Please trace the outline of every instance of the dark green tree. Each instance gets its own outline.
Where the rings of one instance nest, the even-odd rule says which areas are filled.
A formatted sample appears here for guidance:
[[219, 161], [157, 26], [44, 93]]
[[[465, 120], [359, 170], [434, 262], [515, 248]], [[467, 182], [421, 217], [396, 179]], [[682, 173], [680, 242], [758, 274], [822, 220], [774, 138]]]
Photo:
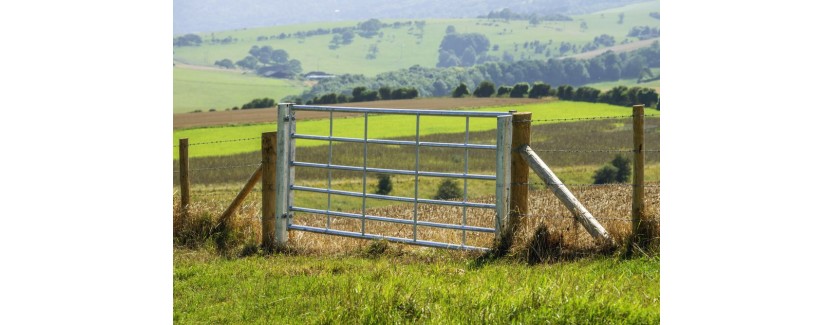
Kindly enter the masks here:
[[390, 87], [386, 86], [383, 86], [379, 88], [378, 93], [379, 91], [379, 96], [384, 100], [388, 100], [392, 99], [392, 90]]
[[475, 97], [491, 97], [496, 91], [494, 83], [487, 81], [482, 81], [477, 87], [473, 93]]
[[497, 91], [497, 97], [499, 97], [507, 95], [511, 92], [512, 88], [513, 87], [505, 86], [500, 86]]
[[529, 98], [539, 98], [543, 97], [548, 96], [551, 86], [548, 84], [540, 82], [536, 82], [532, 87], [529, 92]]
[[456, 182], [450, 179], [445, 179], [440, 185], [433, 199], [438, 200], [450, 200], [462, 198], [462, 191], [459, 186]]
[[392, 191], [393, 187], [393, 183], [392, 183], [390, 175], [386, 174], [377, 174], [377, 184], [375, 194], [383, 195], [387, 195]]
[[529, 84], [524, 82], [525, 83], [517, 83], [512, 89], [509, 95], [512, 98], [522, 98], [528, 93], [529, 89]]
[[460, 83], [458, 87], [455, 88], [452, 94], [452, 97], [457, 98], [470, 95], [469, 91], [467, 87], [464, 83]]
[[631, 174], [631, 169], [630, 160], [619, 154], [617, 154], [611, 162], [611, 165], [617, 168], [617, 172], [615, 176], [615, 181], [619, 183], [623, 183], [628, 182], [629, 178]]
[[616, 178], [618, 171], [618, 169], [612, 165], [606, 164], [595, 172], [593, 176], [594, 184], [607, 184], [616, 182]]

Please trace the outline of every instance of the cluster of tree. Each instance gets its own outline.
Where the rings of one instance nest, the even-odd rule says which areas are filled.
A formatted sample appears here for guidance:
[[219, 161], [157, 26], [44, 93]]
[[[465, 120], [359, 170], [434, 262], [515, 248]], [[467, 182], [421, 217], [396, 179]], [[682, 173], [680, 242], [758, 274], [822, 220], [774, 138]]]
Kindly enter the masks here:
[[660, 32], [659, 28], [646, 26], [634, 26], [627, 35], [631, 37], [637, 37], [641, 40], [660, 37]]
[[288, 34], [284, 32], [273, 35], [261, 35], [256, 37], [257, 41], [277, 40], [281, 40], [289, 38], [303, 38], [321, 35], [334, 34], [342, 34], [349, 31], [357, 33], [363, 37], [370, 37], [378, 35], [381, 29], [390, 27], [397, 28], [414, 25], [420, 26], [425, 26], [425, 21], [413, 21], [395, 22], [391, 24], [382, 23], [380, 20], [373, 18], [366, 21], [358, 23], [357, 26], [337, 27], [331, 29], [325, 28], [320, 28], [303, 31], [298, 31]]
[[486, 16], [478, 16], [477, 18], [493, 19], [516, 20], [529, 20], [531, 24], [536, 24], [541, 21], [572, 21], [572, 17], [557, 13], [548, 15], [540, 16], [537, 13], [527, 14], [516, 13], [507, 8], [505, 8], [499, 11], [490, 11]]
[[659, 103], [659, 95], [655, 90], [650, 88], [617, 86], [605, 92], [601, 92], [600, 90], [586, 86], [575, 88], [569, 85], [561, 85], [555, 89], [555, 96], [562, 100], [607, 103], [612, 105], [625, 106], [630, 106], [638, 104], [642, 104], [649, 107], [658, 107]]
[[352, 30], [348, 30], [343, 32], [334, 34], [331, 40], [329, 45], [329, 49], [334, 50], [338, 48], [342, 45], [346, 45], [351, 44], [355, 36], [354, 31]]
[[659, 20], [660, 18], [660, 13], [658, 12], [650, 12], [649, 15], [651, 17]]
[[398, 87], [412, 87], [418, 90], [419, 95], [428, 97], [449, 96], [459, 84], [476, 85], [483, 81], [490, 81], [498, 85], [512, 85], [524, 82], [530, 83], [538, 81], [549, 84], [580, 86], [590, 83], [604, 81], [616, 81], [620, 79], [634, 79], [640, 77], [646, 68], [654, 68], [659, 67], [660, 50], [659, 43], [655, 42], [652, 46], [630, 52], [616, 53], [609, 51], [591, 59], [581, 60], [572, 58], [541, 60], [525, 60], [514, 62], [491, 62], [463, 68], [425, 68], [417, 65], [407, 69], [383, 73], [371, 78], [362, 75], [348, 74], [323, 80], [301, 95], [304, 102], [320, 95], [331, 93], [342, 93], [349, 94], [350, 89], [360, 86], [375, 89], [383, 86]]
[[630, 160], [619, 154], [617, 154], [612, 161], [594, 172], [594, 184], [626, 183], [629, 180], [631, 172]]
[[202, 42], [202, 38], [198, 35], [194, 34], [185, 34], [187, 35], [180, 36], [173, 39], [173, 46], [177, 47], [184, 46], [200, 46]]
[[436, 67], [451, 67], [462, 66], [469, 67], [479, 63], [487, 62], [488, 55], [487, 54], [490, 48], [490, 42], [485, 35], [478, 33], [467, 33], [461, 34], [454, 32], [445, 34], [439, 48], [439, 61]]
[[290, 60], [287, 52], [281, 49], [274, 49], [270, 46], [266, 46], [260, 47], [255, 45], [249, 50], [249, 55], [233, 64], [230, 59], [225, 59], [215, 62], [215, 65], [232, 69], [235, 65], [247, 69], [255, 70], [258, 75], [277, 78], [291, 78], [302, 72], [301, 62], [295, 59]]
[[290, 102], [304, 102], [307, 104], [333, 104], [349, 102], [361, 102], [381, 100], [395, 100], [416, 98], [419, 94], [417, 89], [412, 87], [392, 88], [387, 86], [383, 86], [376, 90], [369, 89], [366, 87], [361, 86], [353, 88], [349, 96], [343, 93], [330, 93], [315, 97], [305, 101], [299, 97], [288, 97], [286, 100]]
[[235, 68], [235, 64], [229, 59], [225, 59], [221, 60], [215, 61], [214, 65], [222, 67], [228, 69], [233, 69]]
[[271, 108], [276, 106], [276, 103], [274, 99], [267, 98], [264, 98], [260, 99], [255, 99], [247, 103], [242, 106], [242, 109], [248, 109], [267, 108]]

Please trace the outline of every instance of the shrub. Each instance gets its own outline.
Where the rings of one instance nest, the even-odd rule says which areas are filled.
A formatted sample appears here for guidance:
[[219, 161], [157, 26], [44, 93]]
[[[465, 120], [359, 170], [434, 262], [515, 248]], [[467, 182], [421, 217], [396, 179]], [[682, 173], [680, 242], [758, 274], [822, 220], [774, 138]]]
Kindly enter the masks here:
[[502, 86], [498, 88], [497, 92], [497, 96], [499, 97], [504, 96], [510, 93], [512, 89], [512, 87], [506, 86]]
[[540, 82], [538, 82], [534, 84], [532, 88], [529, 92], [529, 98], [539, 98], [543, 97], [548, 96], [551, 86], [548, 84]]
[[450, 179], [445, 179], [440, 185], [435, 196], [434, 195], [433, 199], [438, 200], [449, 200], [462, 198], [463, 195], [458, 183]]
[[457, 98], [470, 95], [469, 91], [467, 87], [464, 83], [460, 83], [460, 85], [454, 89], [452, 96], [452, 97]]
[[477, 97], [490, 97], [496, 92], [494, 84], [488, 81], [482, 81], [475, 90], [473, 94]]
[[607, 164], [601, 168], [596, 171], [593, 176], [594, 184], [607, 184], [616, 182], [616, 177], [619, 169], [611, 165]]
[[611, 162], [612, 165], [618, 169], [615, 177], [615, 181], [621, 183], [628, 182], [631, 172], [630, 159], [626, 158], [619, 154], [618, 153]]
[[525, 83], [519, 83], [514, 86], [509, 94], [511, 98], [522, 98], [528, 93], [529, 89], [529, 84], [524, 82]]
[[390, 175], [386, 174], [377, 174], [377, 180], [378, 180], [376, 188], [375, 194], [383, 195], [387, 195], [392, 191], [393, 187], [393, 183], [392, 183]]

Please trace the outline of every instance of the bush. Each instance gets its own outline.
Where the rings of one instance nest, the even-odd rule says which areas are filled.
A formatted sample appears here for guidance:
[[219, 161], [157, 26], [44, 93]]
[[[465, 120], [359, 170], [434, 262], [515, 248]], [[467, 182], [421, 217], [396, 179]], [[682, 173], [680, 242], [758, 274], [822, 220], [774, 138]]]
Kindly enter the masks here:
[[387, 195], [392, 191], [393, 187], [393, 183], [392, 183], [390, 175], [386, 174], [377, 174], [377, 180], [378, 180], [376, 188], [375, 194], [383, 195]]
[[595, 172], [593, 176], [594, 180], [594, 184], [607, 184], [616, 182], [616, 177], [618, 173], [618, 168], [608, 164], [599, 169]]
[[453, 94], [452, 92], [452, 97], [457, 98], [470, 95], [469, 91], [467, 87], [464, 83], [460, 83], [460, 85], [454, 89]]
[[524, 82], [525, 83], [519, 83], [514, 86], [509, 94], [511, 98], [522, 98], [528, 93], [529, 89], [529, 84]]
[[612, 165], [618, 169], [615, 179], [616, 181], [621, 183], [628, 182], [631, 172], [630, 160], [624, 157], [619, 154], [618, 153], [611, 162]]
[[498, 88], [497, 93], [497, 97], [505, 96], [506, 95], [510, 93], [512, 89], [512, 87], [506, 86], [502, 86]]
[[534, 84], [532, 88], [529, 92], [529, 98], [539, 98], [544, 97], [549, 95], [549, 90], [550, 92], [551, 87], [550, 85], [545, 83], [538, 82]]
[[630, 160], [619, 154], [617, 154], [611, 162], [596, 171], [593, 176], [594, 180], [594, 184], [623, 183], [628, 182], [631, 172]]
[[449, 200], [462, 198], [463, 194], [458, 184], [454, 181], [450, 179], [445, 179], [440, 185], [435, 196], [434, 195], [433, 199], [438, 200]]
[[477, 97], [485, 98], [486, 97], [490, 97], [496, 92], [494, 84], [488, 81], [482, 81], [475, 90], [473, 94]]

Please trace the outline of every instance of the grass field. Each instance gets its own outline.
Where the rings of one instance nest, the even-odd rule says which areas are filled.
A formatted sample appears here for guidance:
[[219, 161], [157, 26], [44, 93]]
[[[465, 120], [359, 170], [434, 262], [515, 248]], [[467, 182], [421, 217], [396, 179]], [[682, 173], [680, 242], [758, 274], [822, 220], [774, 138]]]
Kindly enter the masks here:
[[244, 75], [237, 71], [202, 70], [182, 68], [174, 66], [173, 70], [174, 92], [173, 113], [184, 113], [199, 110], [206, 112], [212, 108], [221, 111], [235, 106], [239, 107], [255, 98], [267, 98], [279, 99], [289, 95], [299, 94], [304, 90], [301, 82], [259, 77], [254, 75]]
[[[524, 48], [524, 42], [539, 41], [545, 43], [554, 42], [550, 47], [556, 53], [559, 42], [571, 42], [579, 46], [592, 41], [594, 37], [604, 34], [612, 35], [618, 43], [626, 39], [631, 28], [635, 26], [659, 27], [659, 21], [648, 16], [648, 12], [659, 11], [659, 1], [651, 1], [576, 17], [570, 22], [543, 22], [538, 25], [530, 25], [528, 21], [510, 21], [479, 19], [428, 19], [422, 31], [413, 26], [382, 28], [383, 37], [364, 38], [357, 35], [352, 43], [331, 51], [328, 46], [332, 38], [332, 34], [313, 36], [302, 39], [291, 38], [280, 40], [257, 41], [257, 37], [325, 28], [356, 26], [357, 22], [333, 22], [227, 31], [200, 35], [205, 40], [210, 40], [212, 36], [219, 39], [229, 36], [239, 39], [237, 43], [222, 45], [204, 44], [198, 47], [175, 47], [174, 60], [187, 63], [212, 66], [215, 61], [226, 58], [236, 61], [245, 57], [252, 46], [269, 46], [287, 51], [291, 58], [300, 60], [305, 71], [318, 70], [336, 74], [355, 73], [371, 76], [383, 72], [406, 68], [415, 65], [434, 67], [438, 60], [437, 52], [448, 25], [453, 25], [458, 33], [482, 33], [488, 37], [492, 45], [498, 45], [499, 49], [489, 54], [500, 56], [506, 51], [517, 59], [547, 59], [554, 56]], [[379, 50], [376, 60], [369, 60], [365, 58], [371, 45], [376, 45]], [[623, 24], [617, 24], [619, 12], [626, 13]], [[583, 21], [589, 28], [583, 32], [580, 27]], [[382, 20], [386, 23], [392, 23], [396, 20]]]
[[[276, 130], [276, 124], [269, 123], [251, 125], [173, 130], [173, 144], [177, 146], [179, 138], [189, 138], [190, 144], [235, 139], [258, 138], [246, 141], [218, 143], [204, 146], [193, 146], [188, 150], [191, 158], [230, 155], [261, 150], [259, 139], [262, 133]], [[632, 114], [632, 108], [604, 104], [562, 101], [550, 101], [537, 104], [522, 105], [522, 106], [479, 108], [473, 111], [503, 111], [514, 110], [533, 113], [533, 119], [554, 119], [617, 116], [624, 116]], [[385, 115], [369, 117], [368, 138], [385, 138], [415, 136], [415, 116], [401, 116]], [[425, 116], [420, 119], [420, 135], [424, 136], [433, 134], [460, 133], [465, 130], [465, 118], [446, 118]], [[353, 137], [363, 137], [363, 118], [341, 118], [334, 121], [334, 136]], [[329, 119], [297, 121], [297, 131], [304, 134], [329, 135]], [[471, 118], [470, 131], [474, 132], [496, 129], [495, 119]], [[326, 142], [309, 140], [297, 140], [297, 147], [305, 147], [326, 145]], [[646, 114], [658, 115], [659, 111], [646, 108]], [[174, 147], [173, 152], [175, 160], [178, 156], [178, 148]]]
[[174, 323], [309, 323], [332, 324], [374, 323], [383, 324], [406, 323], [458, 324], [535, 323], [594, 324], [606, 323], [629, 324], [659, 324], [659, 258], [646, 258], [621, 261], [609, 258], [591, 259], [565, 263], [531, 266], [513, 262], [499, 262], [476, 267], [467, 259], [445, 251], [431, 250], [412, 258], [383, 254], [379, 257], [343, 256], [291, 256], [253, 257], [228, 260], [209, 253], [186, 250], [174, 250]]

